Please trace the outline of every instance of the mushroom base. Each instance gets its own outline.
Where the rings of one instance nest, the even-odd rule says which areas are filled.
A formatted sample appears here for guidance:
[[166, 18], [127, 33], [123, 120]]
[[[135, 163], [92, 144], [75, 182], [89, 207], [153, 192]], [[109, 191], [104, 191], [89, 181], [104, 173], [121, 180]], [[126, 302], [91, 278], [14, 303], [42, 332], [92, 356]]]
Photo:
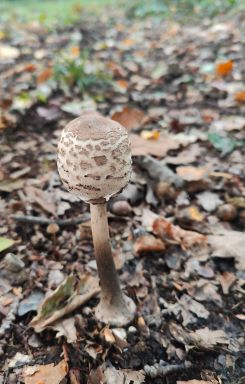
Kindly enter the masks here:
[[122, 326], [126, 325], [131, 322], [134, 318], [136, 310], [136, 306], [132, 299], [124, 295], [123, 294], [119, 302], [113, 304], [102, 298], [95, 310], [95, 315], [98, 320], [104, 323], [116, 326]]

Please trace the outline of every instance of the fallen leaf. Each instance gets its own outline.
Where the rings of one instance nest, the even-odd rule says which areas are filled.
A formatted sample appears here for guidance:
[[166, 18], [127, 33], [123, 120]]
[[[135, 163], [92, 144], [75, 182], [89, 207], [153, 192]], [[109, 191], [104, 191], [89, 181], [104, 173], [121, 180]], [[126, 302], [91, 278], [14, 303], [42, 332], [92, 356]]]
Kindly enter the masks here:
[[80, 47], [78, 46], [73, 46], [71, 47], [70, 48], [70, 52], [73, 57], [75, 57], [75, 58], [80, 56]]
[[31, 363], [29, 362], [33, 359], [28, 355], [24, 354], [20, 352], [17, 352], [11, 360], [9, 360], [8, 364], [8, 368], [14, 368], [19, 366], [23, 366], [23, 364]]
[[211, 301], [217, 305], [222, 304], [222, 300], [220, 294], [216, 291], [218, 291], [218, 287], [211, 282], [206, 281], [208, 280], [201, 279], [192, 283], [190, 288], [187, 288], [187, 291], [190, 296], [199, 301]]
[[219, 197], [218, 195], [212, 192], [208, 191], [204, 191], [204, 192], [198, 194], [197, 197], [198, 202], [202, 207], [202, 208], [208, 212], [212, 212], [216, 210], [217, 207], [223, 203], [223, 202]]
[[37, 84], [40, 84], [45, 82], [50, 79], [53, 75], [53, 69], [51, 68], [47, 68], [45, 69], [40, 73], [39, 74], [37, 77], [36, 82], [37, 80]]
[[41, 292], [37, 291], [32, 293], [24, 299], [19, 303], [18, 312], [18, 316], [22, 316], [31, 311], [37, 311], [38, 308], [44, 296], [45, 295]]
[[217, 120], [212, 123], [210, 129], [212, 131], [220, 132], [237, 130], [238, 131], [244, 128], [245, 126], [245, 118], [242, 116], [226, 116], [228, 117], [224, 117], [220, 120]]
[[239, 103], [245, 103], [245, 91], [239, 91], [241, 92], [236, 92], [234, 96], [235, 101]]
[[26, 64], [23, 69], [24, 73], [25, 71], [30, 72], [35, 72], [37, 68], [37, 66], [33, 63], [28, 63], [30, 64]]
[[233, 68], [233, 61], [229, 60], [225, 62], [221, 62], [217, 64], [215, 69], [216, 71], [216, 75], [223, 77], [224, 77], [230, 74]]
[[148, 131], [145, 130], [141, 132], [140, 136], [145, 140], [158, 140], [160, 136], [160, 132], [156, 130]]
[[124, 79], [127, 75], [127, 73], [124, 69], [124, 68], [119, 65], [119, 64], [112, 61], [111, 61], [106, 64], [106, 65], [108, 69], [112, 72], [113, 76], [118, 77], [124, 77]]
[[169, 151], [174, 149], [178, 149], [180, 145], [180, 143], [175, 140], [174, 139], [167, 136], [161, 135], [160, 136], [157, 140], [146, 140], [141, 137], [140, 136], [135, 134], [131, 134], [130, 136], [131, 148], [133, 157], [134, 156], [145, 156], [149, 154], [152, 155], [159, 157], [164, 157], [167, 153]]
[[2, 180], [0, 183], [0, 191], [6, 192], [10, 192], [9, 193], [19, 189], [23, 188], [24, 184], [25, 184], [25, 180], [23, 179], [14, 180], [10, 179], [6, 179], [8, 180]]
[[20, 52], [19, 49], [16, 48], [9, 45], [1, 44], [0, 45], [0, 54], [1, 60], [11, 60], [18, 58], [20, 56]]
[[123, 91], [126, 92], [127, 88], [128, 90], [129, 85], [128, 81], [127, 81], [124, 79], [119, 79], [121, 80], [117, 80], [115, 83], [118, 88]]
[[37, 203], [43, 210], [55, 216], [56, 214], [56, 205], [54, 201], [53, 202], [54, 198], [53, 194], [49, 193], [48, 191], [44, 191], [40, 189], [36, 188], [32, 186], [29, 186], [25, 188], [25, 192], [29, 201]]
[[199, 222], [203, 221], [204, 217], [204, 216], [199, 210], [196, 206], [191, 206], [186, 208], [187, 215], [190, 220]]
[[163, 241], [171, 244], [179, 244], [183, 250], [190, 248], [195, 245], [204, 246], [207, 240], [206, 236], [193, 231], [184, 230], [178, 226], [172, 224], [166, 219], [160, 217], [154, 221], [153, 226], [153, 232]]
[[115, 112], [111, 117], [111, 119], [116, 121], [120, 123], [122, 125], [129, 130], [134, 129], [141, 127], [142, 124], [145, 117], [145, 116], [144, 112], [139, 109], [135, 108], [131, 108], [125, 105], [124, 109], [119, 112]]
[[243, 196], [238, 196], [232, 197], [226, 196], [226, 201], [231, 204], [238, 208], [245, 208], [245, 197]]
[[[25, 384], [60, 384], [63, 379], [64, 379], [68, 372], [68, 368], [67, 363], [63, 359], [60, 363], [55, 366], [52, 362], [52, 364], [44, 365], [37, 365], [33, 368], [32, 366], [30, 371], [30, 367], [25, 367], [22, 372], [23, 377], [25, 381]], [[35, 371], [34, 370], [35, 367]]]
[[113, 368], [108, 368], [104, 371], [105, 381], [106, 384], [132, 384], [130, 383], [136, 384], [140, 384], [145, 382], [145, 375], [143, 371], [136, 371], [128, 369], [124, 369], [116, 370], [116, 369], [112, 367]]
[[53, 106], [51, 107], [46, 108], [42, 107], [38, 107], [37, 110], [38, 115], [43, 118], [47, 121], [50, 122], [58, 120], [58, 119], [60, 115], [60, 111], [58, 107]]
[[176, 165], [183, 164], [189, 164], [196, 161], [197, 157], [199, 157], [201, 154], [201, 149], [199, 145], [197, 144], [193, 144], [186, 149], [182, 151], [175, 156], [168, 156], [165, 158], [165, 162], [168, 164], [172, 164]]
[[194, 332], [191, 332], [190, 335], [193, 341], [197, 343], [200, 346], [207, 349], [211, 349], [215, 346], [219, 344], [225, 344], [225, 345], [229, 344], [229, 339], [227, 334], [222, 330], [211, 330], [207, 327], [201, 329], [199, 329]]
[[199, 318], [208, 319], [210, 313], [209, 312], [204, 306], [204, 305], [198, 302], [186, 294], [183, 294], [179, 302], [181, 305], [181, 313], [183, 317], [183, 325], [185, 326], [189, 324], [189, 323], [193, 323], [192, 319], [189, 315], [189, 311], [190, 312]]
[[63, 111], [71, 114], [75, 116], [80, 116], [82, 112], [86, 110], [86, 111], [90, 110], [91, 111], [96, 111], [96, 103], [93, 99], [89, 98], [82, 101], [76, 101], [69, 102], [62, 104], [61, 109]]
[[223, 293], [227, 295], [229, 292], [229, 290], [232, 285], [236, 280], [236, 278], [234, 274], [230, 272], [226, 271], [221, 275], [220, 274], [219, 279], [222, 289]]
[[165, 250], [165, 244], [159, 239], [158, 239], [152, 235], [144, 235], [137, 238], [134, 245], [134, 251], [136, 254], [140, 254], [143, 252], [160, 252]]
[[228, 230], [224, 230], [212, 235], [208, 235], [208, 243], [210, 244], [212, 251], [212, 257], [229, 258], [235, 258], [237, 268], [241, 270], [245, 270], [245, 260], [244, 256], [245, 242], [245, 233], [237, 231]]
[[198, 181], [203, 179], [207, 177], [209, 173], [210, 170], [208, 166], [199, 168], [191, 166], [180, 166], [176, 168], [176, 173], [186, 181]]
[[51, 324], [70, 313], [93, 297], [97, 295], [100, 290], [98, 286], [98, 280], [91, 276], [85, 276], [78, 281], [74, 275], [70, 275], [59, 285], [55, 291], [49, 293], [49, 295], [45, 298], [40, 307], [37, 315], [32, 320], [29, 325], [33, 327], [36, 332], [41, 332]]
[[63, 320], [57, 322], [50, 326], [48, 327], [56, 331], [58, 331], [56, 335], [56, 338], [64, 336], [66, 339], [68, 343], [73, 343], [77, 341], [77, 333], [75, 325], [75, 317], [70, 317]]
[[1, 252], [9, 248], [14, 244], [14, 240], [2, 237], [0, 237], [0, 252]]
[[214, 132], [210, 132], [209, 134], [208, 132], [208, 138], [215, 148], [221, 152], [223, 156], [227, 155], [235, 149], [237, 145], [237, 141], [232, 138], [227, 136], [219, 135], [219, 134]]

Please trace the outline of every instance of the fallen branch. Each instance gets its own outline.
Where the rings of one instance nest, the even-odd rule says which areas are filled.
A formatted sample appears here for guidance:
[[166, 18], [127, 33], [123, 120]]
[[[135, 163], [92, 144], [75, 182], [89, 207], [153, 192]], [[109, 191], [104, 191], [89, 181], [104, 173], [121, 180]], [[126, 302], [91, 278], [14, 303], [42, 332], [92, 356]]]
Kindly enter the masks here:
[[63, 219], [57, 220], [49, 219], [44, 217], [36, 216], [32, 216], [18, 215], [16, 214], [10, 215], [10, 218], [18, 222], [20, 222], [30, 224], [34, 224], [47, 225], [55, 223], [56, 224], [61, 227], [63, 226], [76, 225], [87, 221], [90, 219], [90, 215], [87, 213], [80, 217], [79, 217], [75, 219]]

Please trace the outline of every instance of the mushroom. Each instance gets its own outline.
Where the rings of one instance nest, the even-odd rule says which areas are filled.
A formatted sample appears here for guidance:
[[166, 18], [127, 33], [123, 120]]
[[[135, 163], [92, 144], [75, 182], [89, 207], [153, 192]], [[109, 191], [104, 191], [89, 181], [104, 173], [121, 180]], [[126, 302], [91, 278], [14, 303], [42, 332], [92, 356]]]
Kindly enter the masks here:
[[63, 129], [58, 148], [58, 157], [57, 164], [60, 177], [66, 188], [84, 201], [90, 204], [92, 234], [101, 289], [101, 299], [95, 311], [96, 318], [105, 323], [120, 326], [125, 325], [131, 321], [134, 317], [136, 307], [133, 301], [122, 292], [113, 259], [110, 241], [107, 214], [107, 203], [111, 197], [122, 191], [129, 182], [131, 171], [131, 157], [130, 146], [126, 129], [118, 123], [95, 112], [87, 112], [72, 121]]

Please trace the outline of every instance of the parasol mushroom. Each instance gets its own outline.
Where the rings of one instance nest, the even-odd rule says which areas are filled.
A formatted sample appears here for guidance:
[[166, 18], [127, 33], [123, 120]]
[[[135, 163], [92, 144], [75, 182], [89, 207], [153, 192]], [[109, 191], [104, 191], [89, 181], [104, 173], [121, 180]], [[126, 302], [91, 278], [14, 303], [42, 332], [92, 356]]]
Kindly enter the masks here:
[[128, 135], [126, 129], [118, 123], [95, 112], [86, 112], [81, 116], [71, 121], [63, 130], [58, 148], [58, 158], [57, 162], [59, 174], [64, 185], [70, 192], [77, 195], [84, 201], [90, 204], [92, 234], [98, 271], [101, 287], [101, 299], [95, 311], [96, 318], [105, 323], [120, 326], [127, 324], [135, 317], [135, 303], [121, 291], [119, 280], [116, 272], [111, 249], [107, 216], [107, 203], [111, 197], [122, 191], [130, 180], [131, 166], [131, 155]]

